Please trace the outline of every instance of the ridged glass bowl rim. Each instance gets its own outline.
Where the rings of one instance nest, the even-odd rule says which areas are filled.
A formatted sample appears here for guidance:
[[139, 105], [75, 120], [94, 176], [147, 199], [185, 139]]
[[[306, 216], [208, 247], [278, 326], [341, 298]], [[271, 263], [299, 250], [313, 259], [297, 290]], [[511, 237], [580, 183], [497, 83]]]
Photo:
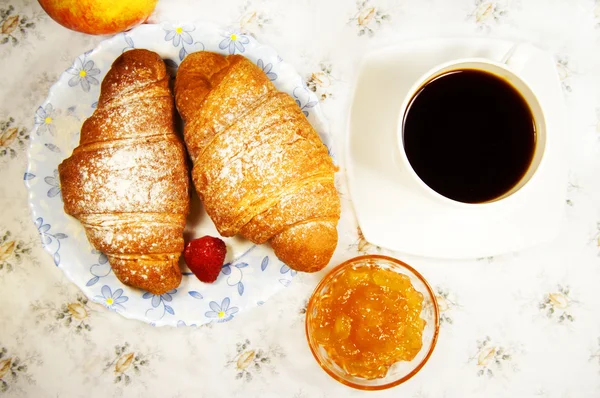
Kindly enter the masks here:
[[[392, 257], [381, 255], [362, 255], [345, 261], [334, 268], [325, 275], [314, 290], [307, 305], [305, 324], [305, 331], [308, 344], [312, 354], [317, 362], [323, 370], [333, 378], [339, 382], [350, 387], [361, 390], [382, 390], [394, 387], [405, 382], [418, 373], [429, 359], [432, 354], [437, 342], [439, 331], [439, 309], [435, 294], [427, 280], [416, 270], [406, 263], [398, 259]], [[309, 316], [316, 301], [317, 293], [321, 291], [325, 285], [329, 283], [334, 275], [338, 273], [342, 269], [367, 260], [382, 260], [390, 262], [409, 271], [421, 281], [425, 286], [433, 304], [434, 316], [434, 332], [429, 350], [423, 358], [411, 372], [399, 379], [386, 384], [378, 385], [361, 385], [345, 379], [337, 375], [325, 364], [320, 359], [316, 351], [318, 348], [314, 346], [310, 336], [309, 325]]]

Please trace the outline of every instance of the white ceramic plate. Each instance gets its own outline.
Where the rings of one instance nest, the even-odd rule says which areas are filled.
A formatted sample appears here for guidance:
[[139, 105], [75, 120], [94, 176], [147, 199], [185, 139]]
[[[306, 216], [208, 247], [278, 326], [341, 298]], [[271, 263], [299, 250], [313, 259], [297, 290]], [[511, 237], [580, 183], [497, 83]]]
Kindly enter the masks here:
[[[281, 91], [286, 92], [294, 98], [327, 146], [331, 148], [330, 136], [327, 132], [327, 125], [315, 94], [307, 89], [301, 76], [280, 58], [273, 49], [257, 42], [254, 38], [207, 23], [143, 25], [129, 32], [117, 35], [103, 42], [96, 48], [81, 55], [51, 88], [47, 100], [37, 109], [28, 155], [28, 169], [23, 177], [29, 190], [29, 204], [44, 247], [58, 267], [92, 300], [102, 304], [126, 317], [141, 320], [157, 326], [162, 325], [179, 326], [228, 321], [241, 311], [260, 305], [277, 291], [289, 285], [295, 273], [279, 260], [268, 245], [257, 246], [238, 238], [225, 239], [228, 249], [227, 263], [214, 284], [204, 284], [185, 268], [184, 279], [178, 288], [159, 296], [125, 286], [113, 274], [105, 256], [91, 247], [79, 222], [64, 213], [57, 169], [58, 164], [78, 145], [81, 124], [95, 109], [98, 100], [100, 83], [115, 59], [123, 52], [135, 48], [145, 48], [156, 52], [164, 58], [170, 73], [175, 73], [179, 64], [187, 54], [198, 51], [210, 51], [226, 54], [242, 54], [258, 65]], [[206, 235], [219, 236], [213, 224], [194, 197], [186, 231], [186, 239]]]
[[534, 179], [512, 200], [484, 209], [467, 209], [452, 206], [428, 197], [416, 188], [400, 161], [397, 140], [397, 124], [401, 105], [408, 90], [421, 75], [438, 64], [460, 58], [487, 58], [499, 61], [516, 44], [508, 41], [484, 39], [433, 39], [411, 42], [374, 52], [365, 57], [359, 71], [352, 104], [346, 144], [346, 159], [348, 183], [358, 221], [366, 240], [389, 249], [423, 256], [445, 258], [477, 258], [515, 251], [550, 240], [558, 234], [564, 211], [567, 180], [567, 168], [565, 156], [565, 109], [560, 82], [552, 56], [530, 45], [518, 74], [527, 80], [538, 98], [546, 116], [547, 128], [546, 149], [543, 160]]

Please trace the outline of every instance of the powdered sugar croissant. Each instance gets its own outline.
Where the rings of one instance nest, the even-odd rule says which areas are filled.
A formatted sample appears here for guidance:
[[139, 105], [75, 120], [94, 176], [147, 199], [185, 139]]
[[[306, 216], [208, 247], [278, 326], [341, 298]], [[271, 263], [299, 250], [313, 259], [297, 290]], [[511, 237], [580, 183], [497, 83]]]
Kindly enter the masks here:
[[340, 215], [340, 201], [334, 185], [334, 173], [336, 169], [325, 146], [293, 99], [288, 95], [277, 90], [262, 70], [245, 58], [237, 55], [227, 56], [206, 52], [190, 54], [180, 65], [176, 81], [175, 92], [177, 107], [185, 122], [184, 138], [194, 165], [192, 173], [193, 182], [207, 212], [223, 237], [239, 234], [259, 244], [269, 240], [277, 256], [293, 269], [310, 272], [323, 268], [329, 261], [337, 244], [337, 225]]
[[183, 231], [189, 209], [188, 176], [184, 146], [174, 131], [174, 104], [164, 63], [156, 53], [145, 50], [130, 50], [117, 58], [102, 83], [98, 106], [93, 114], [82, 126], [79, 146], [59, 166], [59, 170], [65, 211], [78, 219], [83, 225], [90, 243], [97, 249], [105, 253], [116, 276], [125, 284], [144, 289], [154, 294], [161, 294], [177, 287], [183, 277], [177, 263], [184, 246]]

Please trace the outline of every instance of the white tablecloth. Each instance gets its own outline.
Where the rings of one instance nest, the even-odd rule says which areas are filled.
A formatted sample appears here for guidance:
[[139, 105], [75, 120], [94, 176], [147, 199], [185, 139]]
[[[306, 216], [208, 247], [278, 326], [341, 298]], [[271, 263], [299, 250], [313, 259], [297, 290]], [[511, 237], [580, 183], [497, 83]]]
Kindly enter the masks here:
[[[393, 254], [414, 266], [435, 286], [442, 311], [439, 343], [429, 362], [417, 376], [401, 386], [371, 395], [393, 397], [600, 397], [600, 75], [600, 2], [591, 0], [452, 0], [370, 0], [224, 1], [160, 0], [151, 22], [208, 20], [246, 32], [277, 49], [281, 56], [299, 70], [320, 97], [340, 154], [358, 60], [370, 49], [413, 38], [467, 36], [499, 37], [532, 42], [555, 55], [569, 113], [568, 148], [570, 167], [565, 216], [560, 237], [553, 242], [518, 253], [468, 261], [440, 261], [386, 252], [360, 240], [345, 186], [341, 185], [344, 215], [340, 224], [340, 242], [332, 264], [364, 252]], [[79, 54], [96, 46], [103, 38], [71, 32], [55, 23], [32, 0], [0, 0], [0, 396], [71, 397], [143, 396], [178, 397], [312, 397], [359, 396], [368, 394], [340, 385], [321, 370], [310, 353], [304, 334], [304, 312], [308, 297], [323, 273], [297, 276], [291, 286], [257, 309], [243, 313], [230, 322], [201, 328], [157, 328], [130, 320], [88, 302], [42, 249], [27, 206], [27, 192], [23, 183], [29, 132], [33, 127], [35, 110], [44, 99], [50, 87]]]

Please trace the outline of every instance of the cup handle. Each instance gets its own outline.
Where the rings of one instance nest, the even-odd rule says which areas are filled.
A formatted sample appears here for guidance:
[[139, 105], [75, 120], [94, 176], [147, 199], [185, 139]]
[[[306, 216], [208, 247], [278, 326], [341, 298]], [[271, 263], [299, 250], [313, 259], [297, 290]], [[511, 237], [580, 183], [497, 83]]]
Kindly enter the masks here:
[[520, 42], [514, 44], [502, 58], [500, 61], [501, 63], [506, 65], [517, 71], [524, 69], [525, 65], [530, 61], [531, 55], [531, 45], [526, 43]]

